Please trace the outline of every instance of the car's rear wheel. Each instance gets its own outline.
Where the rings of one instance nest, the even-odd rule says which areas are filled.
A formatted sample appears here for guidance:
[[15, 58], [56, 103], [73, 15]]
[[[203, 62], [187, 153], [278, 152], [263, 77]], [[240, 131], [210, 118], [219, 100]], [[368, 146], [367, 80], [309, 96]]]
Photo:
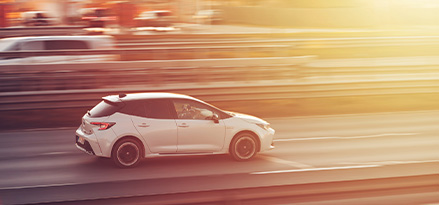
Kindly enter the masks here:
[[243, 161], [248, 160], [252, 158], [256, 155], [257, 151], [257, 142], [255, 138], [252, 134], [248, 133], [240, 133], [232, 140], [230, 149], [230, 153], [233, 158], [238, 161]]
[[112, 154], [112, 159], [115, 164], [116, 165], [123, 168], [127, 168], [136, 166], [140, 162], [141, 156], [141, 147], [138, 142], [132, 139], [124, 139], [120, 141], [115, 144]]

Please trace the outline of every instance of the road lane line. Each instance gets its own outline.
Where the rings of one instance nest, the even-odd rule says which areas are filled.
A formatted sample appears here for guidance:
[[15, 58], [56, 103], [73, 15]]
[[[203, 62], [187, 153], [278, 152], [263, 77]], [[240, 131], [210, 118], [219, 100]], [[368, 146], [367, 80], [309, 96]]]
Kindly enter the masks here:
[[315, 140], [319, 140], [338, 139], [355, 139], [374, 138], [392, 136], [412, 136], [421, 134], [419, 133], [384, 133], [382, 134], [369, 135], [357, 136], [352, 136], [342, 137], [338, 136], [334, 137], [316, 137], [304, 138], [282, 139], [278, 139], [272, 140], [275, 142], [279, 142], [298, 141]]
[[265, 118], [268, 122], [278, 120], [286, 120], [303, 119], [322, 118], [337, 118], [344, 117], [342, 118], [349, 117], [359, 117], [357, 116], [363, 117], [378, 116], [401, 115], [405, 115], [424, 114], [428, 114], [429, 116], [434, 115], [439, 112], [439, 110], [431, 110], [427, 111], [403, 111], [389, 112], [371, 113], [367, 113], [347, 114], [342, 114], [322, 115], [315, 115], [306, 117], [302, 116], [288, 117]]
[[356, 166], [352, 166], [336, 167], [316, 168], [304, 169], [286, 170], [267, 171], [259, 172], [255, 172], [249, 173], [255, 175], [268, 174], [287, 173], [301, 172], [314, 171], [320, 171], [335, 170], [350, 169], [369, 168], [377, 167], [381, 167], [383, 165], [360, 165]]
[[433, 163], [438, 162], [439, 164], [439, 160], [417, 160], [413, 161], [384, 161], [366, 162], [344, 162], [336, 163], [342, 165], [347, 165], [347, 164], [351, 165], [355, 164], [356, 165], [372, 165], [370, 164], [377, 165], [390, 165], [405, 164], [409, 164], [426, 163]]
[[383, 134], [370, 135], [360, 136], [354, 136], [346, 138], [348, 139], [353, 139], [370, 138], [382, 137], [391, 136], [412, 136], [421, 134], [419, 133], [385, 133]]
[[281, 142], [296, 141], [300, 141], [313, 140], [317, 140], [334, 139], [338, 139], [341, 137], [314, 137], [310, 138], [298, 138], [290, 139], [292, 138], [288, 139], [275, 139], [272, 141], [277, 142]]
[[49, 152], [45, 153], [37, 154], [37, 156], [41, 156], [54, 155], [61, 155], [70, 154], [74, 152]]
[[268, 156], [260, 156], [260, 158], [262, 158], [268, 161], [281, 164], [284, 164], [292, 167], [304, 169], [312, 168], [314, 167], [306, 164], [305, 164], [293, 161], [285, 160], [276, 157]]

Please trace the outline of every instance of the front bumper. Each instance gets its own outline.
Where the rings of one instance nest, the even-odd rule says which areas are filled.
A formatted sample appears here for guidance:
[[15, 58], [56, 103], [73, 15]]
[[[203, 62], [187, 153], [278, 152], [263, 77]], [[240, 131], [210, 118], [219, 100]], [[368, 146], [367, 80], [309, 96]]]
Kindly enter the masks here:
[[274, 139], [275, 130], [271, 128], [263, 135], [263, 136], [261, 140], [261, 147], [260, 152], [262, 152], [274, 149], [275, 148], [273, 139]]

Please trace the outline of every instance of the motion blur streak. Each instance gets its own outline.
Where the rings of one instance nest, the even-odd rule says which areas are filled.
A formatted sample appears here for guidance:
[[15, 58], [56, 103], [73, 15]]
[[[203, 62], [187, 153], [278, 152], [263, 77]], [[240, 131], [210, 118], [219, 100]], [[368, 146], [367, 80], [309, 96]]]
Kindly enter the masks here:
[[[122, 1], [90, 0], [3, 0], [0, 4], [0, 96], [0, 204], [62, 203], [67, 204], [331, 204], [438, 204], [439, 166], [439, 4], [438, 0], [214, 0], [162, 0]], [[88, 156], [77, 150], [74, 144], [75, 132], [82, 116], [105, 96], [139, 92], [169, 92], [190, 95], [228, 111], [256, 116], [267, 121], [276, 132], [273, 142], [264, 143], [275, 149], [257, 155], [253, 160], [243, 163], [234, 162], [226, 155], [144, 158], [136, 169], [116, 169], [109, 160]], [[98, 62], [94, 55], [110, 57]], [[104, 46], [100, 38], [107, 39]]]

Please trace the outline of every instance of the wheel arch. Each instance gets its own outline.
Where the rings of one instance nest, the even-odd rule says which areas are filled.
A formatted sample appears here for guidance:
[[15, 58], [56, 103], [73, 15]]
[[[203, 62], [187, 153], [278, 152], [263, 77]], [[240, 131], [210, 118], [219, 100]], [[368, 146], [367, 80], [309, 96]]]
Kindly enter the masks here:
[[141, 150], [140, 148], [141, 153], [139, 154], [141, 154], [141, 158], [145, 158], [145, 146], [143, 142], [137, 137], [129, 135], [121, 137], [114, 142], [111, 149], [111, 156], [109, 157], [113, 157], [113, 155], [115, 147], [116, 144], [123, 140], [130, 139], [131, 139], [137, 142], [141, 147], [140, 146]]
[[248, 130], [242, 130], [235, 134], [229, 143], [228, 153], [229, 152], [230, 154], [231, 150], [231, 146], [232, 148], [231, 143], [235, 140], [233, 139], [237, 138], [240, 134], [247, 133], [253, 136], [256, 141], [257, 145], [257, 150], [255, 151], [260, 152], [261, 148], [261, 142], [259, 137], [255, 132]]

